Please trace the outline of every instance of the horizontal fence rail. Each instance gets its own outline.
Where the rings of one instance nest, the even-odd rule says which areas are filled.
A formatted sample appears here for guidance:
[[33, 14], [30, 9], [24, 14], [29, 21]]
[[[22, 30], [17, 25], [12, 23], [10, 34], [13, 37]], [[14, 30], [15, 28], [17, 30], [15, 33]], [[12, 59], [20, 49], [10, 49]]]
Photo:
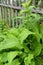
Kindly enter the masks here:
[[0, 7], [10, 8], [18, 10], [22, 10], [24, 8], [22, 7], [10, 5], [8, 4], [9, 5], [4, 4], [0, 4]]
[[[24, 2], [27, 2], [29, 0], [0, 0], [0, 19], [3, 19], [8, 22], [8, 23], [10, 27], [18, 27], [18, 25], [21, 25], [22, 21], [21, 19], [13, 19], [19, 15], [19, 11], [23, 9], [24, 9], [21, 4]], [[33, 8], [32, 12], [35, 12], [39, 14], [43, 14], [43, 9], [40, 9], [40, 5], [41, 1], [39, 1], [36, 9], [34, 10]], [[32, 0], [32, 5], [35, 5], [35, 1], [37, 0]], [[24, 16], [24, 15], [25, 14], [21, 15]], [[36, 3], [37, 3], [37, 2], [36, 1]]]
[[43, 9], [39, 10], [37, 9], [33, 9], [32, 12], [39, 14], [43, 14]]

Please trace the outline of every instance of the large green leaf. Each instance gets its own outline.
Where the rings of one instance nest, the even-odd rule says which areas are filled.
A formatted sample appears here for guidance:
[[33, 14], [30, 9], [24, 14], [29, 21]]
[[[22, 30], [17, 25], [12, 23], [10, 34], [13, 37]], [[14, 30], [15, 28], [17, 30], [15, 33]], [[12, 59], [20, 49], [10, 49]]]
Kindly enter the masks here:
[[[25, 46], [24, 44], [25, 49], [23, 49], [28, 51], [26, 52], [31, 52], [36, 56], [38, 56], [41, 52], [41, 45], [39, 39], [38, 39], [36, 34], [32, 34], [28, 36], [27, 39], [24, 40], [24, 42]], [[27, 49], [26, 47], [27, 45]]]
[[0, 44], [0, 51], [6, 49], [14, 47], [18, 47], [18, 44], [20, 47], [18, 39], [14, 36], [10, 35], [9, 34], [9, 38], [7, 38], [2, 42]]
[[21, 42], [22, 42], [30, 35], [35, 33], [31, 32], [24, 28], [24, 30], [21, 30], [23, 31], [19, 34], [19, 38]]
[[10, 63], [11, 63], [16, 56], [22, 53], [23, 52], [17, 51], [13, 51], [15, 52], [9, 52], [7, 56], [9, 64]]

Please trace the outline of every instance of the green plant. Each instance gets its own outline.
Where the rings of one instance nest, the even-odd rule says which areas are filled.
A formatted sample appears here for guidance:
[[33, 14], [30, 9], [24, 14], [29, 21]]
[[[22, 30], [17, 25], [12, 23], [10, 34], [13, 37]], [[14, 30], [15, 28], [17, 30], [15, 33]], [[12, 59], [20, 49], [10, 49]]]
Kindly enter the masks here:
[[8, 23], [4, 20], [2, 20], [4, 19], [0, 20], [0, 31], [2, 31], [9, 28], [9, 27]]
[[[20, 16], [22, 13], [26, 13], [26, 16], [18, 17], [17, 18], [23, 19], [23, 23], [22, 27], [10, 29], [6, 30], [8, 31], [3, 30], [3, 32], [0, 32], [0, 65], [41, 65], [39, 64], [43, 65], [43, 61], [42, 63], [43, 59], [43, 43], [42, 45], [43, 41], [43, 24], [40, 24], [39, 19], [40, 21], [40, 16], [36, 15], [38, 14], [34, 14], [33, 15], [32, 10], [34, 6], [29, 6], [29, 5], [31, 1], [31, 0], [28, 2], [28, 6], [26, 2], [26, 5], [24, 2], [23, 6], [25, 7], [25, 10], [23, 10], [20, 12]], [[41, 59], [41, 63], [40, 61]]]
[[[32, 9], [35, 8], [34, 6], [30, 6], [30, 2], [28, 4], [26, 3], [23, 4], [24, 10], [22, 10], [20, 11], [20, 15], [22, 15], [23, 13], [27, 13], [25, 14], [26, 16], [16, 17], [24, 20], [22, 22], [23, 22], [22, 27], [25, 27], [27, 29], [32, 32], [31, 32], [36, 33], [37, 39], [41, 45], [41, 47], [38, 44], [39, 48], [41, 48], [41, 53], [37, 57], [35, 57], [35, 63], [36, 65], [43, 65], [43, 62], [42, 61], [43, 61], [43, 58], [42, 57], [43, 57], [43, 15], [40, 16], [37, 13], [32, 13]], [[34, 47], [34, 50], [37, 46], [36, 46], [37, 44], [32, 44], [32, 45], [35, 45], [36, 47]], [[29, 42], [28, 37], [27, 40], [25, 42]], [[33, 38], [32, 36], [30, 36], [31, 37], [31, 41]], [[32, 41], [35, 43], [34, 41], [36, 40], [36, 39]], [[37, 50], [35, 51], [35, 54]], [[27, 45], [29, 45], [27, 44]], [[32, 48], [32, 46], [31, 47]], [[30, 0], [31, 1], [31, 0]], [[29, 38], [30, 39], [30, 38]], [[39, 52], [38, 53], [39, 53]]]
[[[2, 32], [4, 33], [0, 33], [0, 65], [35, 65], [35, 61], [34, 58], [40, 54], [41, 50], [41, 44], [40, 44], [38, 39], [37, 38], [36, 33], [30, 31], [23, 27], [24, 28], [17, 28], [19, 29], [13, 28], [15, 29], [10, 29], [7, 31]], [[34, 42], [34, 40], [35, 40], [35, 41]]]

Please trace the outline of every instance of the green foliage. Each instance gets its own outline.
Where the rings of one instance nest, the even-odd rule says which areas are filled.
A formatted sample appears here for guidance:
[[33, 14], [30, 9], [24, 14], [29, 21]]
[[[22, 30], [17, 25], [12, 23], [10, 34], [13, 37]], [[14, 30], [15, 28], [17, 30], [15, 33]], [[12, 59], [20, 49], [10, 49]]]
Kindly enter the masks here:
[[32, 59], [34, 58], [32, 54], [28, 54], [28, 57], [25, 57], [24, 61], [25, 63], [25, 65], [32, 65], [30, 64], [35, 65], [34, 61]]
[[0, 21], [0, 31], [4, 30], [9, 28], [8, 23], [3, 19], [1, 20]]
[[[24, 28], [17, 28], [19, 29], [13, 28], [15, 29], [9, 29], [9, 30], [5, 32], [4, 30], [3, 33], [2, 32], [0, 37], [4, 39], [1, 41], [0, 39], [0, 62], [1, 64], [6, 65], [15, 65], [16, 62], [16, 65], [21, 65], [19, 64], [27, 65], [25, 64], [30, 65], [32, 65], [30, 64], [35, 65], [34, 57], [38, 56], [40, 54], [41, 50], [41, 45], [38, 40], [36, 34], [37, 33], [32, 32], [27, 29], [23, 27]], [[27, 40], [28, 40], [28, 41], [27, 42]], [[34, 40], [35, 40], [35, 41], [34, 42]], [[3, 63], [4, 63], [5, 64], [3, 64]]]
[[[27, 38], [26, 38], [25, 42], [27, 46], [29, 47], [28, 45], [30, 45], [30, 48], [34, 56], [35, 56], [35, 63], [36, 65], [43, 65], [43, 58], [42, 58], [43, 57], [43, 15], [39, 16], [37, 13], [32, 13], [32, 9], [35, 8], [34, 6], [31, 6], [27, 4], [27, 7], [26, 4], [24, 2], [23, 6], [25, 9], [20, 11], [20, 14], [19, 14], [21, 16], [20, 19], [23, 19], [22, 23], [23, 22], [23, 24], [22, 27], [24, 27], [33, 33], [35, 33], [35, 35], [37, 37], [37, 41], [35, 37], [33, 37], [34, 35]], [[26, 16], [24, 16], [22, 17], [21, 15], [22, 15], [24, 12]], [[38, 57], [41, 57], [38, 59]], [[30, 39], [32, 39], [30, 40]], [[33, 50], [35, 50], [33, 51]], [[39, 50], [41, 50], [39, 51]], [[42, 55], [40, 56], [40, 55]], [[29, 4], [30, 4], [30, 3]], [[25, 4], [25, 5], [24, 5]], [[19, 18], [19, 17], [18, 17]], [[38, 42], [37, 42], [38, 41]], [[41, 58], [41, 59], [40, 59]], [[27, 61], [26, 62], [27, 62]]]
[[28, 6], [26, 2], [26, 5], [24, 2], [23, 6], [25, 7], [25, 10], [23, 10], [20, 12], [20, 16], [22, 13], [26, 13], [26, 16], [22, 17], [16, 17], [18, 18], [22, 18], [23, 19], [23, 23], [22, 27], [17, 28], [13, 28], [12, 30], [12, 28], [7, 30], [2, 30], [4, 31], [0, 32], [0, 65], [43, 65], [43, 61], [42, 63], [43, 59], [43, 24], [40, 24], [39, 19], [40, 21], [40, 16], [36, 15], [38, 14], [34, 14], [33, 15], [32, 10], [34, 6], [29, 6], [29, 5], [31, 1], [31, 0], [28, 2]]

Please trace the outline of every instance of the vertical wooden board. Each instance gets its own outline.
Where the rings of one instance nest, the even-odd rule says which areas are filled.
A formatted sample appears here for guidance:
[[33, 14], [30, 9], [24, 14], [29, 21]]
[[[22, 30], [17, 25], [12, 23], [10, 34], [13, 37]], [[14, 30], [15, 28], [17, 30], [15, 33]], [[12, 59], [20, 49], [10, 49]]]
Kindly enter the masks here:
[[9, 9], [7, 8], [5, 8], [5, 19], [7, 23], [8, 25], [9, 23], [9, 13], [8, 15]]
[[2, 17], [4, 20], [4, 7], [2, 7]]
[[14, 0], [12, 0], [12, 5], [14, 5]]
[[4, 22], [5, 20], [5, 7], [3, 8], [4, 10]]
[[[16, 27], [18, 27], [18, 19], [16, 18]], [[16, 17], [19, 15], [18, 14], [17, 9], [16, 11], [15, 9]]]
[[1, 13], [1, 6], [0, 9], [0, 20], [2, 18]]
[[35, 4], [35, 0], [32, 0], [32, 4], [34, 7]]
[[[12, 9], [12, 26], [14, 29], [14, 9]], [[14, 1], [15, 0], [12, 0], [12, 6]]]
[[14, 9], [10, 8], [10, 15], [9, 13], [10, 18], [9, 16], [10, 22], [10, 26], [13, 27], [14, 27]]
[[8, 7], [8, 15], [9, 27], [11, 26], [10, 14], [10, 9]]
[[16, 6], [17, 6], [17, 0], [13, 0], [13, 5]]
[[21, 0], [19, 0], [19, 7], [21, 7]]
[[[22, 22], [20, 18], [17, 19], [18, 23], [17, 21], [18, 25], [19, 28], [21, 26], [21, 22]], [[19, 17], [19, 13], [20, 11], [18, 9], [17, 14], [18, 14], [17, 17]]]
[[14, 9], [14, 27], [16, 27], [16, 11]]
[[3, 7], [1, 7], [1, 12], [2, 18], [3, 20]]
[[10, 0], [7, 0], [7, 5], [10, 5]]
[[7, 22], [7, 11], [5, 7], [5, 19]]
[[17, 6], [19, 6], [20, 8], [21, 4], [21, 0], [17, 0]]
[[1, 16], [3, 19], [2, 14], [2, 6], [1, 9]]
[[5, 0], [5, 1], [7, 5], [7, 0]]
[[10, 25], [12, 28], [12, 8], [10, 8]]
[[5, 19], [7, 22], [7, 16], [6, 7], [5, 10]]
[[17, 0], [17, 6], [19, 6], [19, 0]]
[[11, 13], [12, 15], [11, 9], [8, 8], [7, 16], [8, 20], [7, 19], [9, 26], [10, 28], [11, 26], [11, 20], [12, 16]]
[[12, 26], [14, 29], [14, 9], [12, 9]]
[[17, 0], [12, 0], [12, 4], [13, 6], [17, 6]]
[[2, 16], [3, 24], [5, 23], [5, 9], [6, 8], [2, 7], [2, 14], [1, 12]]

